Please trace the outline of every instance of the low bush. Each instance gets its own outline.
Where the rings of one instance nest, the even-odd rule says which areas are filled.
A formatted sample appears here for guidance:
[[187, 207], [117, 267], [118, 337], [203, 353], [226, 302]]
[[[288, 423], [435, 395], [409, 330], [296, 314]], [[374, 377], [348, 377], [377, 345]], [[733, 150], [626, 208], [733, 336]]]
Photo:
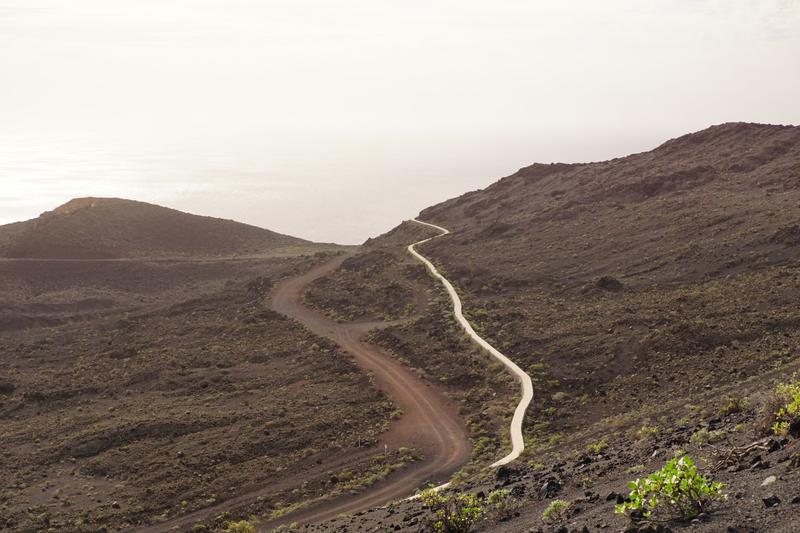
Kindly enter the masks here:
[[256, 526], [254, 521], [242, 520], [241, 521], [231, 522], [226, 523], [225, 528], [225, 533], [256, 533]]
[[743, 398], [730, 395], [724, 396], [722, 407], [720, 411], [721, 415], [725, 415], [742, 412], [747, 408], [747, 400]]
[[497, 521], [501, 521], [509, 519], [513, 514], [515, 506], [510, 497], [510, 492], [506, 489], [496, 489], [488, 493], [485, 504], [486, 508], [487, 518]]
[[674, 518], [691, 519], [708, 510], [715, 501], [723, 500], [727, 497], [722, 493], [722, 484], [711, 481], [698, 473], [695, 465], [688, 456], [669, 460], [662, 469], [643, 479], [638, 479], [628, 484], [631, 491], [626, 502], [616, 505], [615, 512], [622, 515], [629, 511], [638, 511], [646, 519], [664, 518], [668, 520]]
[[780, 384], [776, 387], [775, 392], [779, 407], [774, 413], [774, 421], [772, 426], [772, 430], [776, 435], [785, 436], [790, 434], [796, 436], [800, 433], [800, 382], [795, 374], [792, 381]]
[[603, 451], [608, 448], [608, 443], [604, 438], [595, 442], [589, 443], [586, 448], [588, 452], [595, 455], [599, 454]]
[[479, 500], [476, 496], [470, 493], [453, 492], [447, 493], [437, 491], [432, 488], [421, 492], [419, 496], [424, 506], [430, 510], [432, 515], [426, 522], [426, 530], [437, 533], [469, 533], [475, 524], [482, 516], [484, 512]]
[[559, 523], [564, 521], [568, 518], [570, 509], [572, 505], [571, 502], [564, 500], [556, 499], [549, 504], [542, 513], [542, 520], [548, 523]]

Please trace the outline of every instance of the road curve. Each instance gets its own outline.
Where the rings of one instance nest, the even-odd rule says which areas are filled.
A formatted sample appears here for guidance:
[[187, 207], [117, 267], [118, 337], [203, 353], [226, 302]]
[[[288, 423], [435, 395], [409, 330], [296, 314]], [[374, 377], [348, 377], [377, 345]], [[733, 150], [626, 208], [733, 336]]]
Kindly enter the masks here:
[[402, 498], [412, 493], [430, 481], [442, 481], [448, 478], [469, 459], [471, 445], [465, 427], [458, 415], [458, 407], [440, 391], [423, 380], [380, 348], [361, 341], [362, 337], [379, 323], [337, 323], [316, 310], [308, 308], [301, 302], [301, 293], [310, 283], [337, 268], [347, 256], [345, 254], [312, 269], [306, 274], [280, 282], [273, 291], [271, 304], [273, 309], [303, 323], [315, 334], [326, 337], [351, 354], [360, 368], [372, 373], [376, 386], [385, 393], [402, 412], [401, 416], [392, 423], [389, 430], [381, 436], [374, 453], [383, 452], [385, 444], [390, 449], [409, 447], [422, 451], [423, 459], [410, 465], [359, 495], [342, 497], [319, 504], [284, 517], [283, 521], [303, 523], [321, 522], [343, 513], [350, 513], [377, 506]]
[[520, 382], [522, 395], [513, 415], [510, 427], [510, 433], [512, 448], [510, 453], [495, 462], [490, 466], [495, 467], [507, 464], [517, 459], [524, 449], [524, 441], [522, 433], [522, 427], [526, 411], [533, 398], [533, 388], [530, 376], [510, 359], [477, 334], [462, 312], [462, 303], [455, 288], [445, 277], [440, 274], [432, 262], [416, 251], [416, 246], [451, 233], [448, 229], [416, 219], [411, 219], [416, 223], [433, 228], [440, 231], [440, 235], [419, 241], [408, 246], [408, 251], [425, 265], [433, 276], [441, 281], [451, 298], [455, 317], [467, 334], [493, 357], [502, 363], [515, 378]]
[[[357, 495], [347, 494], [315, 504], [261, 525], [260, 531], [291, 522], [302, 524], [322, 522], [344, 513], [352, 513], [386, 504], [406, 497], [429, 482], [445, 481], [469, 459], [471, 445], [464, 425], [458, 415], [458, 407], [440, 391], [423, 380], [384, 351], [360, 340], [368, 331], [383, 323], [377, 322], [336, 323], [316, 310], [305, 307], [301, 300], [302, 292], [310, 283], [336, 269], [350, 254], [343, 254], [313, 268], [304, 274], [280, 282], [272, 292], [270, 304], [273, 309], [303, 323], [315, 334], [329, 338], [351, 354], [360, 368], [372, 373], [376, 386], [385, 393], [402, 412], [374, 447], [343, 450], [338, 453], [339, 459], [322, 463], [319, 468], [324, 470], [339, 466], [348, 458], [353, 460], [366, 458], [384, 452], [384, 446], [391, 450], [403, 447], [413, 448], [422, 452], [423, 457]], [[237, 505], [252, 503], [260, 496], [268, 496], [281, 485], [273, 485], [223, 501], [216, 505], [137, 529], [137, 533], [155, 533], [170, 530], [185, 530], [198, 521]]]

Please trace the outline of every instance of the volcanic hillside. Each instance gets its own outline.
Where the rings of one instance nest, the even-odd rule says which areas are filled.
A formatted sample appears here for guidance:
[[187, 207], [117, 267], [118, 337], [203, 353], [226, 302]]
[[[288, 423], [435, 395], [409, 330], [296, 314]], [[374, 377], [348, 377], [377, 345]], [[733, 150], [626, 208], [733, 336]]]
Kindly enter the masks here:
[[[464, 311], [479, 333], [525, 369], [534, 381], [534, 399], [524, 425], [526, 452], [508, 470], [486, 471], [487, 478], [463, 482], [459, 489], [484, 493], [501, 483], [511, 491], [513, 516], [480, 524], [479, 531], [595, 531], [599, 530], [656, 531], [614, 513], [614, 504], [624, 500], [629, 481], [660, 468], [669, 457], [688, 453], [708, 475], [722, 482], [731, 501], [690, 527], [705, 531], [796, 531], [800, 518], [800, 438], [775, 439], [772, 427], [781, 398], [775, 391], [800, 375], [800, 289], [800, 127], [730, 123], [673, 139], [649, 152], [592, 164], [533, 164], [487, 187], [423, 210], [419, 219], [449, 228], [453, 233], [417, 247], [454, 283], [464, 302]], [[375, 333], [373, 340], [469, 398], [491, 398], [473, 381], [453, 379], [455, 366], [479, 368], [446, 327], [454, 323], [448, 309], [431, 306], [426, 318]], [[341, 313], [357, 303], [355, 296], [345, 303], [346, 287], [378, 288], [382, 271], [392, 272], [383, 282], [411, 283], [399, 275], [412, 268], [404, 245], [434, 233], [407, 221], [387, 234], [366, 242], [367, 251], [308, 296], [324, 310]], [[464, 412], [485, 458], [500, 457], [507, 447], [491, 433], [500, 411], [488, 407], [481, 413], [473, 409]], [[392, 514], [374, 512], [341, 525], [351, 531], [361, 526], [395, 524], [402, 531], [417, 531], [410, 524], [426, 510], [409, 506]], [[371, 256], [395, 255], [397, 267], [352, 268]], [[570, 510], [555, 519], [542, 516], [555, 497], [568, 503]], [[374, 313], [392, 314], [396, 297], [369, 303]], [[676, 529], [689, 525], [679, 521], [669, 524]], [[733, 453], [756, 449], [766, 453]]]
[[[628, 285], [643, 286], [655, 281], [678, 281], [735, 273], [758, 265], [796, 257], [800, 238], [800, 193], [800, 128], [731, 122], [668, 141], [652, 151], [604, 162], [585, 164], [533, 164], [483, 190], [471, 192], [422, 211], [421, 218], [448, 226], [456, 235], [431, 245], [455, 255], [479, 242], [484, 252], [478, 260], [486, 268], [477, 278], [491, 277], [508, 287], [542, 285], [556, 291], [574, 291], [597, 276], [615, 275]], [[497, 259], [515, 260], [512, 264]]]
[[[782, 353], [788, 337], [796, 332], [800, 319], [796, 304], [800, 254], [800, 127], [735, 123], [719, 125], [668, 141], [652, 151], [600, 163], [532, 165], [487, 187], [422, 211], [421, 218], [450, 228], [454, 234], [428, 243], [421, 248], [442, 265], [466, 297], [468, 310], [482, 329], [513, 356], [525, 363], [543, 362], [551, 374], [552, 393], [572, 391], [602, 399], [659, 395], [653, 384], [669, 380], [679, 388], [714, 386], [722, 371], [742, 376], [759, 371], [767, 356]], [[676, 378], [690, 366], [695, 370], [681, 381]]]
[[236, 255], [260, 253], [279, 247], [304, 243], [303, 240], [233, 221], [194, 215], [142, 202], [111, 198], [82, 198], [72, 200], [52, 211], [47, 212], [35, 219], [24, 222], [0, 226], [0, 256], [15, 258], [92, 259], [156, 256], [205, 256]]

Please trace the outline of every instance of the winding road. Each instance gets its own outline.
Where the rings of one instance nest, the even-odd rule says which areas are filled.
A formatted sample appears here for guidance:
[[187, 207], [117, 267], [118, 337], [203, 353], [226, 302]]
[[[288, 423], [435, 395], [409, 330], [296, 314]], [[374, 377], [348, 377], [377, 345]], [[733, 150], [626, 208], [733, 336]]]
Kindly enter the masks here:
[[[469, 458], [469, 445], [467, 436], [452, 404], [445, 397], [383, 351], [360, 340], [376, 323], [336, 323], [315, 310], [305, 307], [301, 301], [301, 293], [312, 282], [337, 268], [348, 256], [341, 256], [313, 269], [302, 276], [284, 281], [273, 291], [272, 308], [303, 323], [316, 334], [329, 338], [351, 353], [361, 368], [374, 373], [376, 384], [404, 413], [381, 438], [379, 449], [385, 444], [394, 448], [404, 446], [423, 450], [425, 459], [361, 495], [341, 498], [292, 514], [291, 520], [300, 523], [320, 522], [344, 513], [350, 513], [381, 505], [414, 492], [426, 481], [446, 478]], [[533, 398], [532, 379], [519, 366], [477, 334], [462, 312], [462, 303], [455, 288], [436, 268], [433, 263], [415, 250], [417, 246], [450, 233], [448, 229], [413, 218], [415, 223], [438, 230], [439, 235], [419, 241], [408, 246], [409, 253], [425, 265], [433, 277], [442, 282], [452, 300], [454, 316], [469, 337], [496, 359], [520, 382], [522, 395], [510, 423], [511, 451], [490, 466], [496, 468], [516, 460], [524, 449], [522, 427], [526, 411]], [[436, 490], [445, 489], [450, 483], [443, 483]]]
[[[283, 281], [275, 287], [270, 301], [273, 309], [302, 323], [314, 333], [330, 339], [353, 356], [356, 363], [362, 370], [372, 373], [376, 385], [403, 413], [381, 437], [377, 446], [367, 449], [343, 450], [340, 459], [364, 457], [381, 452], [385, 449], [412, 448], [422, 452], [423, 458], [375, 485], [365, 492], [357, 495], [343, 495], [311, 506], [262, 525], [272, 527], [289, 522], [302, 524], [323, 522], [344, 513], [353, 513], [407, 497], [428, 482], [444, 481], [469, 459], [470, 443], [464, 426], [457, 414], [457, 406], [440, 391], [421, 379], [383, 350], [361, 340], [370, 330], [384, 324], [380, 322], [360, 322], [338, 323], [302, 303], [301, 295], [309, 284], [333, 271], [353, 253], [341, 255], [313, 268], [305, 274]], [[521, 383], [522, 397], [516, 408], [510, 425], [511, 451], [490, 466], [495, 467], [507, 464], [518, 458], [524, 449], [522, 427], [526, 411], [533, 397], [531, 378], [516, 364], [477, 334], [462, 312], [462, 303], [454, 287], [431, 262], [416, 250], [417, 246], [451, 233], [445, 228], [415, 219], [415, 223], [438, 230], [441, 234], [409, 245], [407, 251], [426, 266], [430, 273], [444, 285], [453, 303], [454, 316], [469, 337], [501, 363]], [[140, 531], [162, 531], [169, 527], [186, 526], [211, 511], [221, 509], [233, 503], [240, 504], [254, 499], [259, 493], [243, 495], [206, 509], [146, 528]], [[450, 483], [444, 483], [435, 489], [445, 489]], [[320, 468], [328, 468], [331, 464], [323, 464]]]
[[531, 378], [520, 367], [477, 334], [462, 312], [462, 303], [455, 288], [445, 277], [440, 274], [432, 262], [416, 251], [416, 246], [423, 244], [433, 239], [449, 234], [449, 230], [440, 226], [414, 219], [415, 223], [436, 229], [440, 231], [440, 235], [425, 239], [408, 246], [408, 251], [416, 258], [425, 264], [431, 274], [443, 283], [453, 303], [453, 311], [457, 320], [468, 335], [472, 339], [493, 357], [502, 363], [513, 376], [520, 382], [522, 395], [513, 415], [510, 427], [510, 432], [512, 447], [511, 452], [491, 465], [493, 467], [498, 467], [509, 463], [517, 459], [524, 449], [524, 441], [522, 433], [522, 427], [526, 411], [533, 398], [533, 390]]
[[384, 445], [391, 449], [406, 447], [422, 451], [423, 458], [375, 485], [362, 494], [340, 497], [291, 514], [284, 521], [303, 523], [319, 522], [333, 518], [342, 513], [350, 513], [377, 506], [405, 497], [428, 482], [444, 481], [468, 460], [471, 447], [466, 430], [457, 413], [457, 406], [440, 391], [418, 377], [415, 373], [398, 362], [389, 353], [360, 340], [366, 333], [380, 323], [370, 322], [337, 323], [316, 310], [306, 307], [301, 300], [301, 294], [310, 283], [336, 269], [349, 256], [345, 254], [312, 269], [303, 275], [281, 282], [272, 292], [272, 309], [304, 323], [315, 334], [326, 337], [351, 354], [360, 368], [373, 374], [376, 386], [389, 397], [402, 414], [382, 436], [373, 453], [383, 452]]

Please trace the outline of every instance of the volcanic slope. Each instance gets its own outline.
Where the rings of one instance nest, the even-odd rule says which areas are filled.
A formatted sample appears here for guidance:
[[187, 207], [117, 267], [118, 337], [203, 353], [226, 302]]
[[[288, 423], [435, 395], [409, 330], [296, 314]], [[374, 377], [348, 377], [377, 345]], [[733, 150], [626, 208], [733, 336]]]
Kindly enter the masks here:
[[69, 202], [32, 220], [0, 226], [0, 257], [18, 258], [95, 259], [165, 256], [212, 256], [258, 254], [281, 247], [308, 243], [300, 239], [280, 234], [264, 229], [228, 220], [194, 215], [142, 202], [112, 198], [78, 198]]
[[[571, 530], [626, 527], [631, 522], [613, 512], [617, 494], [627, 493], [626, 482], [661, 467], [667, 459], [684, 451], [696, 459], [703, 472], [722, 481], [731, 499], [693, 528], [716, 531], [797, 531], [799, 508], [787, 503], [798, 499], [800, 452], [797, 438], [771, 440], [766, 422], [773, 416], [775, 384], [788, 381], [800, 365], [800, 127], [728, 123], [671, 140], [651, 151], [595, 164], [533, 164], [485, 188], [423, 210], [419, 219], [449, 228], [453, 233], [418, 247], [454, 284], [464, 303], [465, 314], [482, 336], [534, 377], [535, 400], [524, 425], [527, 453], [509, 469], [462, 481], [460, 489], [485, 491], [500, 483], [512, 491], [512, 514], [500, 523], [485, 521], [478, 529], [492, 531], [549, 530], [562, 524], [543, 523], [541, 513], [555, 497], [572, 503], [571, 510], [558, 520]], [[377, 342], [400, 353], [414, 353], [438, 338], [421, 323], [384, 330], [376, 335]], [[425, 516], [409, 502], [389, 516], [377, 511], [341, 523], [350, 528], [378, 523], [412, 531], [407, 521]], [[420, 229], [406, 223], [366, 244], [373, 255], [418, 240]], [[718, 455], [763, 439], [768, 440], [731, 463], [720, 464]], [[367, 287], [381, 283], [372, 269], [357, 281], [349, 271], [346, 282]], [[503, 415], [495, 411], [471, 414], [468, 424]], [[346, 304], [316, 293], [314, 300], [346, 309]], [[771, 508], [761, 500], [772, 496], [785, 503]], [[472, 383], [448, 382], [469, 391]], [[760, 486], [772, 474], [778, 481]]]
[[[55, 216], [80, 219], [64, 224], [91, 234], [98, 243], [113, 243], [121, 253], [147, 253], [155, 256], [93, 259], [99, 248], [77, 260], [62, 258], [76, 248], [51, 249], [38, 241], [42, 251], [60, 258], [0, 259], [0, 474], [7, 482], [0, 490], [0, 530], [81, 532], [183, 529], [225, 530], [227, 521], [255, 515], [265, 520], [312, 502], [364, 490], [379, 479], [418, 460], [414, 449], [375, 451], [374, 445], [389, 425], [395, 408], [345, 352], [292, 320], [266, 308], [265, 301], [280, 280], [298, 276], [349, 247], [313, 244], [289, 238], [279, 240], [291, 245], [252, 255], [208, 257], [226, 248], [208, 245], [196, 255], [176, 256], [176, 250], [198, 250], [175, 233], [165, 242], [157, 224], [135, 241], [124, 241], [115, 231], [129, 231], [129, 227], [92, 226], [91, 220], [108, 220], [124, 210], [114, 209], [101, 216], [95, 213]], [[208, 219], [173, 212], [170, 216], [196, 223], [186, 233], [201, 232]], [[138, 210], [142, 203], [121, 202]], [[256, 229], [255, 237], [274, 234]], [[233, 230], [249, 227], [231, 223]]]

